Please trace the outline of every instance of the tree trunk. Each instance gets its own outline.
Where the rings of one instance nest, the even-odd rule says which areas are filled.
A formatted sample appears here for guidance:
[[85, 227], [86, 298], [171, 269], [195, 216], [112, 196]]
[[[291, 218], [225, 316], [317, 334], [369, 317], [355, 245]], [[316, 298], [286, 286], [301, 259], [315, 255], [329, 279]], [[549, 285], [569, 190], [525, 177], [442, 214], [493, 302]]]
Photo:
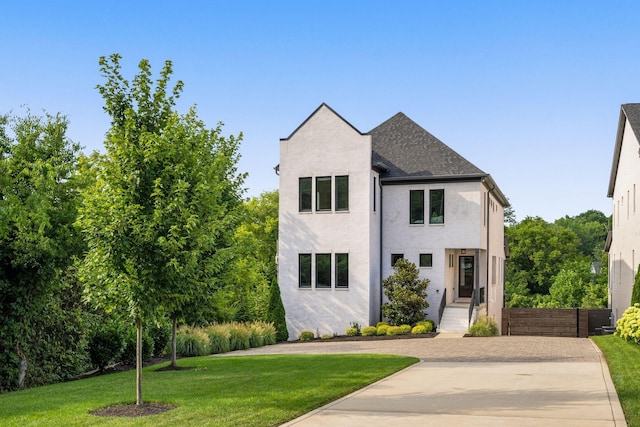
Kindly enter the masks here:
[[136, 355], [136, 405], [143, 405], [142, 392], [142, 321], [139, 317], [137, 320], [137, 332]]
[[176, 368], [177, 366], [176, 362], [177, 358], [177, 352], [176, 348], [177, 344], [177, 319], [173, 319], [172, 335], [171, 346], [171, 366], [172, 368]]

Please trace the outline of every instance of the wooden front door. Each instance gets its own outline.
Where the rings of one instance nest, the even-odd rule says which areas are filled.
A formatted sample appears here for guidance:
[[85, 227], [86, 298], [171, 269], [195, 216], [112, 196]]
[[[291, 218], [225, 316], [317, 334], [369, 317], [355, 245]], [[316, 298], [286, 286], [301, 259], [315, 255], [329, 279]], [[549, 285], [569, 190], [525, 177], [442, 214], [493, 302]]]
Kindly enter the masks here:
[[474, 287], [475, 272], [474, 271], [474, 256], [459, 256], [459, 283], [458, 296], [464, 298], [471, 298]]

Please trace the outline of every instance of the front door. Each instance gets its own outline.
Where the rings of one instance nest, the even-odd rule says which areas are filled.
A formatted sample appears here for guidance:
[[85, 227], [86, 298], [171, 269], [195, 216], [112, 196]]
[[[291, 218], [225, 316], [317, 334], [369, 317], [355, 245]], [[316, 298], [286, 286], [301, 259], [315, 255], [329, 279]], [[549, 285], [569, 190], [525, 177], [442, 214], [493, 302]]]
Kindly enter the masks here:
[[474, 281], [475, 277], [474, 270], [474, 256], [459, 256], [459, 289], [458, 296], [460, 297], [471, 298], [474, 287]]

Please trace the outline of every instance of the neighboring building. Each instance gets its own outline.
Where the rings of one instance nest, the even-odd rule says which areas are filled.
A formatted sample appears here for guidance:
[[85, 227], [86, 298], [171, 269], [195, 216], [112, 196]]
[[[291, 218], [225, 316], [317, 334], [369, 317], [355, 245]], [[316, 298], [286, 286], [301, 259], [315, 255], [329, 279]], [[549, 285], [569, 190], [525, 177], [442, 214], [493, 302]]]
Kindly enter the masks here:
[[[504, 207], [509, 205], [493, 179], [400, 112], [368, 133], [362, 133], [323, 103], [288, 138], [280, 140], [279, 274], [279, 282], [290, 337], [295, 340], [303, 330], [327, 334], [343, 334], [353, 321], [361, 326], [374, 325], [381, 320], [382, 280], [393, 273], [392, 263], [401, 256], [419, 266], [421, 278], [429, 278], [427, 317], [439, 323], [441, 301], [448, 306], [445, 313], [454, 311], [454, 302], [462, 303], [466, 331], [470, 301], [476, 306], [474, 313], [492, 315], [500, 325], [504, 288]], [[471, 297], [474, 289], [479, 297], [473, 303]]]
[[634, 279], [640, 260], [640, 213], [636, 200], [640, 185], [640, 104], [623, 104], [621, 107], [610, 178], [607, 196], [613, 199], [612, 212], [612, 228], [607, 239], [606, 249], [609, 254], [609, 306], [612, 310], [613, 321], [616, 322], [630, 305]]

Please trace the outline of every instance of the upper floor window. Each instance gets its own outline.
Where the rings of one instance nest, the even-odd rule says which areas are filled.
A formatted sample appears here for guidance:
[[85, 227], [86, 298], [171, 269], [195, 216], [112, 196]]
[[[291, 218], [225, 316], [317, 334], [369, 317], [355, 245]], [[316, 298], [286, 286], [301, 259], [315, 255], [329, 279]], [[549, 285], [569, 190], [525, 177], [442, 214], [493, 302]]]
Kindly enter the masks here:
[[325, 177], [316, 177], [316, 211], [331, 211], [331, 179], [330, 175]]
[[346, 176], [335, 176], [335, 207], [336, 211], [345, 211], [349, 209], [349, 177], [345, 175]]
[[310, 212], [312, 209], [312, 178], [308, 177], [303, 178], [299, 178], [299, 212]]
[[395, 266], [395, 265], [399, 259], [404, 258], [404, 254], [391, 254], [391, 265], [392, 267]]
[[444, 216], [444, 189], [438, 189], [436, 190], [430, 190], [430, 211], [429, 224], [444, 224], [445, 217]]
[[410, 190], [410, 224], [424, 224], [424, 190]]

